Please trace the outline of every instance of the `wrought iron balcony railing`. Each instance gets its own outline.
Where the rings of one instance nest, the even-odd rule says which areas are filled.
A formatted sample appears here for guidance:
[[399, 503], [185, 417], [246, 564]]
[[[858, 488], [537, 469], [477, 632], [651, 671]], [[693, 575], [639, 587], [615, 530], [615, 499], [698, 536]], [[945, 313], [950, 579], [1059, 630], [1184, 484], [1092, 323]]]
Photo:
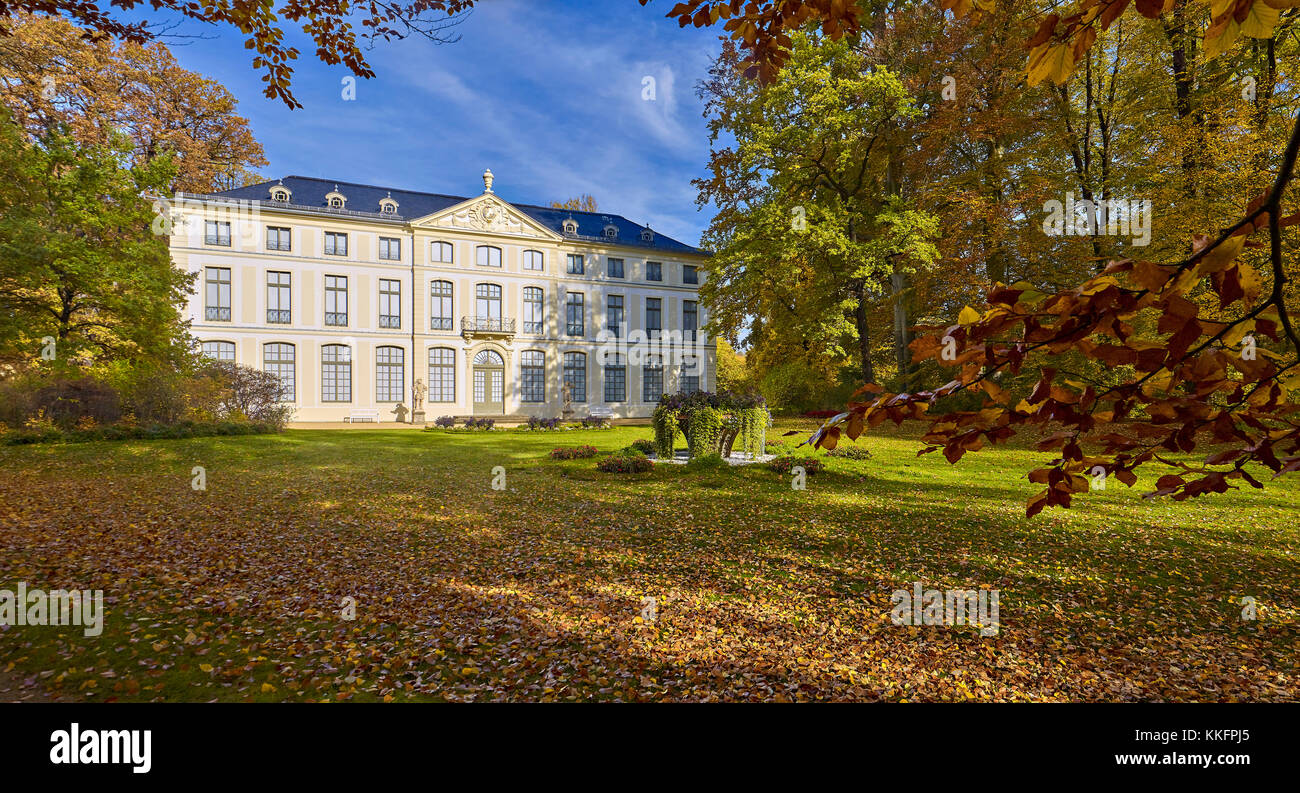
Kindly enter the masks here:
[[379, 315], [379, 325], [381, 328], [392, 329], [399, 329], [401, 326], [401, 318], [397, 315]]
[[267, 309], [267, 322], [271, 324], [291, 324], [291, 312], [288, 310]]
[[462, 332], [475, 333], [514, 334], [516, 325], [515, 318], [481, 317], [474, 317], [466, 316], [462, 318], [461, 327]]
[[231, 321], [231, 309], [228, 307], [215, 307], [209, 306], [205, 308], [205, 319], [208, 321]]
[[326, 312], [324, 318], [326, 326], [344, 326], [348, 325], [347, 312]]

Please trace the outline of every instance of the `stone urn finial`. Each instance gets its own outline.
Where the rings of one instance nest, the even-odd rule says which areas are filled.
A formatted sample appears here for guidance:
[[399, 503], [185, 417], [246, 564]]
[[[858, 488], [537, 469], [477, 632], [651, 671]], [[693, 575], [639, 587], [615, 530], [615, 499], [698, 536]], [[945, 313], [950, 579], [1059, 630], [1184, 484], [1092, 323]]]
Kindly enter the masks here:
[[493, 185], [494, 177], [489, 168], [483, 172], [483, 179], [485, 186], [485, 193], [493, 193]]

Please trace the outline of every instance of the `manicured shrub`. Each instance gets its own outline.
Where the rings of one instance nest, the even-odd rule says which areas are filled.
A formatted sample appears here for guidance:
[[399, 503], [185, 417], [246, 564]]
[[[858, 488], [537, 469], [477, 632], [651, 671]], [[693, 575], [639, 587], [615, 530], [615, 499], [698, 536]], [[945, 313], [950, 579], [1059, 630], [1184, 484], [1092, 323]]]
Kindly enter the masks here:
[[720, 454], [715, 452], [692, 458], [685, 465], [686, 470], [696, 473], [713, 472], [725, 470], [729, 470], [730, 466], [727, 462]]
[[604, 428], [609, 426], [609, 419], [593, 416], [587, 416], [581, 420], [581, 423], [584, 428]]
[[545, 419], [534, 416], [530, 416], [526, 427], [530, 430], [554, 430], [558, 428], [560, 419], [556, 418]]
[[772, 460], [769, 464], [770, 469], [784, 475], [789, 474], [795, 466], [802, 466], [807, 474], [816, 474], [822, 470], [823, 464], [820, 459], [813, 457], [804, 457], [784, 456]]
[[455, 425], [455, 416], [440, 416], [433, 422], [436, 427], [445, 428], [449, 428]]
[[563, 447], [553, 449], [550, 453], [551, 459], [562, 460], [577, 459], [594, 457], [599, 451], [594, 447], [589, 445], [574, 447]]
[[628, 448], [636, 451], [648, 456], [656, 451], [656, 445], [654, 441], [649, 439], [639, 439], [632, 442]]
[[596, 465], [597, 470], [608, 473], [639, 473], [652, 470], [654, 466], [653, 462], [643, 455], [638, 453], [616, 453], [608, 456], [598, 461]]
[[465, 427], [468, 429], [489, 430], [493, 428], [495, 420], [488, 418], [478, 419], [470, 418], [465, 421]]
[[851, 443], [843, 443], [834, 449], [828, 451], [827, 455], [833, 457], [856, 460], [868, 460], [873, 458], [872, 454], [866, 447]]

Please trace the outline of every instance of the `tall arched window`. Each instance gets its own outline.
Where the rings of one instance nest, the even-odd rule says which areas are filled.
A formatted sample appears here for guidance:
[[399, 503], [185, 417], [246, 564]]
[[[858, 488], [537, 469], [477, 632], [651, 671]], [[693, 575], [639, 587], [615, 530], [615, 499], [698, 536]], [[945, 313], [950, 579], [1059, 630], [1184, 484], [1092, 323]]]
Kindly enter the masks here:
[[266, 343], [264, 347], [264, 370], [276, 376], [280, 383], [281, 388], [279, 398], [281, 402], [293, 402], [295, 398], [295, 363], [296, 357], [294, 344], [285, 343]]
[[528, 350], [521, 353], [520, 359], [521, 363], [520, 396], [521, 402], [532, 403], [538, 403], [545, 402], [545, 355], [542, 351]]
[[543, 333], [543, 290], [539, 287], [530, 287], [522, 289], [523, 303], [523, 333]]
[[430, 348], [429, 353], [429, 380], [427, 397], [429, 402], [451, 403], [456, 401], [455, 390], [455, 354], [453, 350], [448, 348]]
[[351, 348], [345, 345], [330, 344], [322, 346], [322, 402], [351, 402], [352, 375]]
[[431, 285], [431, 330], [453, 330], [453, 286], [451, 282], [442, 280], [434, 280]]
[[376, 349], [376, 400], [380, 402], [402, 402], [404, 389], [404, 351], [401, 347], [381, 346]]
[[481, 266], [502, 267], [501, 253], [501, 249], [494, 246], [479, 246], [477, 249], [477, 264]]
[[563, 383], [569, 387], [569, 399], [575, 402], [586, 402], [586, 354], [579, 352], [568, 352], [563, 355]]
[[220, 361], [234, 361], [236, 356], [236, 348], [234, 343], [225, 341], [203, 341], [202, 348], [203, 355], [209, 358]]

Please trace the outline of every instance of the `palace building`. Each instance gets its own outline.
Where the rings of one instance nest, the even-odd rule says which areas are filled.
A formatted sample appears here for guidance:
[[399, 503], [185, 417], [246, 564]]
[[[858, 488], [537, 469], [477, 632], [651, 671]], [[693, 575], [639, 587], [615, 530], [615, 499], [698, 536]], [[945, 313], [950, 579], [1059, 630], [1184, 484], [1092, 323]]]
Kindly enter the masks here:
[[576, 419], [592, 414], [625, 418], [650, 416], [662, 393], [714, 389], [716, 346], [699, 331], [706, 319], [697, 299], [706, 253], [616, 215], [508, 203], [493, 192], [493, 175], [487, 171], [481, 196], [466, 198], [294, 176], [214, 194], [181, 194], [160, 203], [176, 264], [198, 278], [188, 308], [192, 332], [208, 356], [264, 369], [280, 377], [283, 399], [295, 407], [294, 421], [394, 420], [412, 407], [412, 395], [423, 394], [426, 417], [560, 417], [566, 407]]

